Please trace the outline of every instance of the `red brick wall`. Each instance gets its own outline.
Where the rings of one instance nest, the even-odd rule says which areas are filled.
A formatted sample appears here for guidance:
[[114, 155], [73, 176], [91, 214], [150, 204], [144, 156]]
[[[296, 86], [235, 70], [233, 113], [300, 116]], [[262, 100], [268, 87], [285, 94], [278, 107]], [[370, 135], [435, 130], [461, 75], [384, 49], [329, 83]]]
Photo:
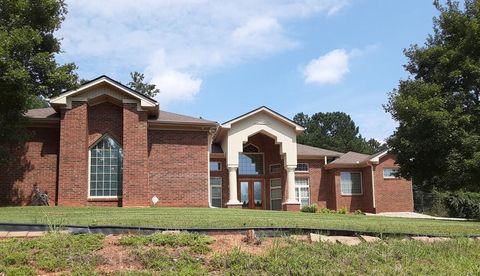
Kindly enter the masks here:
[[375, 183], [376, 205], [376, 212], [402, 212], [413, 211], [413, 194], [411, 181], [400, 178], [390, 179], [383, 179], [383, 168], [395, 168], [399, 167], [395, 163], [394, 155], [388, 155], [382, 158], [381, 158], [379, 163], [375, 168]]
[[57, 162], [59, 147], [59, 127], [51, 128], [29, 128], [30, 137], [25, 146], [15, 152], [19, 158], [7, 166], [0, 166], [0, 204], [1, 206], [14, 205], [24, 205], [30, 202], [33, 187], [36, 183], [40, 189], [48, 194], [50, 198], [50, 205], [54, 205], [56, 198]]
[[[333, 169], [328, 172], [334, 175], [335, 195], [335, 202], [334, 206], [337, 210], [341, 208], [347, 208], [349, 212], [353, 212], [356, 210], [361, 210], [365, 212], [373, 212], [373, 205], [371, 173], [371, 167], [366, 167], [364, 168], [336, 169]], [[362, 195], [341, 195], [340, 173], [341, 171], [362, 172], [362, 187], [363, 191]]]
[[326, 208], [328, 203], [328, 197], [330, 192], [330, 188], [328, 180], [328, 172], [324, 168], [324, 161], [323, 157], [318, 159], [298, 159], [296, 163], [305, 163], [309, 164], [309, 172], [296, 172], [295, 174], [296, 178], [302, 178], [304, 177], [309, 179], [310, 195], [310, 204], [316, 204], [320, 208]]
[[206, 131], [186, 131], [164, 130], [148, 130], [148, 166], [150, 186], [149, 200], [155, 194], [160, 200], [157, 206], [208, 207], [208, 135]]
[[113, 137], [120, 145], [123, 145], [123, 108], [108, 102], [104, 102], [93, 106], [89, 106], [88, 113], [88, 145], [91, 146], [106, 133]]
[[59, 205], [84, 205], [87, 197], [88, 183], [88, 120], [88, 105], [84, 102], [72, 102], [72, 109], [66, 110], [62, 110], [61, 114], [60, 131], [59, 173], [58, 202]]
[[147, 206], [150, 204], [151, 194], [149, 193], [148, 172], [148, 130], [147, 113], [144, 111], [137, 111], [137, 104], [125, 103], [123, 110], [123, 150], [124, 154], [123, 169], [123, 199], [122, 197], [123, 206]]

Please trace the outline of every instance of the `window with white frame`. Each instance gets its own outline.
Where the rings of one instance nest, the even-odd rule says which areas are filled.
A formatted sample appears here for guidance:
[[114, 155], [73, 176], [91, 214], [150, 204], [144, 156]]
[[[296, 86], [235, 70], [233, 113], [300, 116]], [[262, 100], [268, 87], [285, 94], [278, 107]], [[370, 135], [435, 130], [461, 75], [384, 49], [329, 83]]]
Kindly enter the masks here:
[[270, 209], [273, 210], [281, 210], [282, 208], [282, 194], [281, 183], [281, 179], [271, 179], [270, 182]]
[[220, 171], [222, 170], [222, 166], [221, 162], [217, 161], [210, 161], [210, 171]]
[[296, 198], [300, 203], [300, 208], [301, 208], [310, 204], [309, 180], [308, 178], [296, 178], [295, 181], [295, 188]]
[[342, 172], [340, 173], [341, 193], [343, 195], [360, 195], [363, 193], [362, 186], [362, 176], [361, 172]]
[[113, 139], [107, 135], [106, 135], [90, 149], [90, 165], [89, 188], [89, 197], [119, 197], [122, 193], [122, 177], [123, 155], [120, 145]]
[[222, 178], [220, 177], [211, 177], [210, 179], [211, 199], [211, 206], [221, 208], [222, 206]]
[[282, 168], [280, 164], [274, 164], [270, 165], [270, 173], [281, 173]]
[[398, 177], [398, 169], [396, 168], [384, 168], [383, 171], [383, 175], [384, 179], [393, 179]]
[[295, 171], [298, 172], [308, 172], [309, 170], [309, 164], [307, 163], [298, 163], [296, 168]]

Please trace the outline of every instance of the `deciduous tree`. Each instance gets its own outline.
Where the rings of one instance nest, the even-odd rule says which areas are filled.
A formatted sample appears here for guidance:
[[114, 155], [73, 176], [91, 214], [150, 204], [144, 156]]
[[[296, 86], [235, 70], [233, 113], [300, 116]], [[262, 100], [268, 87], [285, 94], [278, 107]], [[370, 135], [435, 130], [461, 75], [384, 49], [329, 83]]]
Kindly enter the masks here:
[[404, 51], [409, 62], [404, 66], [411, 76], [406, 80], [401, 80], [398, 88], [391, 92], [389, 101], [385, 108], [399, 124], [393, 136], [388, 139], [388, 143], [397, 155], [397, 161], [401, 166], [401, 174], [405, 177], [413, 179], [415, 184], [423, 189], [456, 190], [463, 189], [480, 192], [480, 36], [480, 1], [466, 0], [462, 6], [458, 2], [448, 1], [442, 6], [437, 0], [433, 3], [440, 13], [433, 21], [433, 34], [429, 36], [423, 46], [413, 45]]

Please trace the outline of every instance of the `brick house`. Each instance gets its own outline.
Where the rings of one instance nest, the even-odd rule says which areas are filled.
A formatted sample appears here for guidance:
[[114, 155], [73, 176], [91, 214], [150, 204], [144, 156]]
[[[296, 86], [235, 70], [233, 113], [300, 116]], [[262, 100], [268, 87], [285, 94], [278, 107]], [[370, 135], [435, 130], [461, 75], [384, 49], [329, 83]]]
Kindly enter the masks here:
[[385, 151], [371, 156], [353, 152], [344, 153], [298, 144], [295, 138], [305, 130], [289, 119], [265, 107], [261, 107], [222, 124], [216, 122], [163, 111], [155, 100], [146, 97], [103, 75], [75, 90], [66, 92], [50, 100], [51, 107], [28, 111], [30, 138], [22, 148], [15, 149], [18, 159], [0, 170], [0, 205], [23, 205], [29, 203], [34, 185], [48, 193], [53, 205], [102, 206], [150, 206], [153, 198], [158, 199], [157, 206], [244, 208], [275, 210], [299, 210], [302, 206], [315, 203], [320, 207], [335, 209], [346, 207], [350, 211], [360, 209], [366, 212], [413, 211], [412, 183], [396, 176], [397, 166], [392, 155]]

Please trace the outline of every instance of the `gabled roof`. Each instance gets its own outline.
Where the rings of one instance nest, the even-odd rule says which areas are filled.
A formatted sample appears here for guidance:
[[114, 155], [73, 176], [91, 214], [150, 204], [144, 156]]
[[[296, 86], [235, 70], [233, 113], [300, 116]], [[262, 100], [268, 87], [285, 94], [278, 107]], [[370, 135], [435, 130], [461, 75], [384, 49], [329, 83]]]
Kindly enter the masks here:
[[163, 124], [178, 124], [193, 125], [216, 126], [218, 125], [218, 123], [214, 121], [207, 120], [179, 114], [160, 110], [157, 118], [153, 120], [149, 120], [149, 123], [156, 124], [154, 123]]
[[132, 98], [139, 101], [141, 107], [146, 109], [158, 111], [158, 105], [157, 101], [138, 92], [107, 76], [103, 75], [102, 76], [87, 82], [82, 85], [76, 89], [67, 91], [57, 96], [50, 99], [50, 104], [56, 109], [60, 106], [64, 106], [68, 105], [67, 98], [82, 94], [86, 90], [97, 85], [106, 84], [117, 89], [122, 92], [128, 95]]
[[310, 146], [301, 144], [297, 144], [297, 155], [300, 156], [307, 157], [312, 156], [310, 157], [322, 156], [337, 157], [343, 155], [344, 153], [334, 151], [326, 149]]
[[258, 108], [246, 113], [228, 121], [224, 122], [222, 125], [223, 128], [230, 128], [231, 124], [233, 124], [243, 119], [253, 115], [261, 112], [265, 112], [266, 113], [295, 128], [296, 131], [300, 133], [304, 131], [304, 128], [292, 120], [265, 106], [262, 106]]
[[337, 167], [335, 168], [344, 167], [361, 167], [366, 166], [370, 164], [378, 164], [380, 159], [387, 154], [388, 154], [389, 150], [388, 149], [377, 153], [370, 155], [354, 152], [351, 151], [346, 153], [339, 158], [329, 163], [326, 167], [327, 169]]

